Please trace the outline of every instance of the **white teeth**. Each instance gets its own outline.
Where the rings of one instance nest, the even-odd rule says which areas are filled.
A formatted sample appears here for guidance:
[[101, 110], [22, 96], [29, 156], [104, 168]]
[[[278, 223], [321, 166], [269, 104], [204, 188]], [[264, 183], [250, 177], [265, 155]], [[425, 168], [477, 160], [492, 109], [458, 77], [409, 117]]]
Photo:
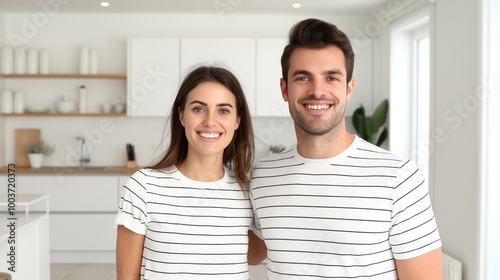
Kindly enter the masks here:
[[199, 135], [205, 138], [216, 138], [220, 136], [220, 133], [205, 133], [201, 132], [200, 134], [199, 132]]
[[329, 105], [307, 105], [305, 106], [309, 109], [316, 110], [321, 110], [328, 109], [329, 107]]

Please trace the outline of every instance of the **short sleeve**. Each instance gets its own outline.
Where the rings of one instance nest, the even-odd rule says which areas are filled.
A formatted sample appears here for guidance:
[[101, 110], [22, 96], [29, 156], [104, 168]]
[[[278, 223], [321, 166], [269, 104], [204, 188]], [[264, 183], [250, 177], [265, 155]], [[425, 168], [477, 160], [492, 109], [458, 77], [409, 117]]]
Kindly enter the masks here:
[[424, 178], [418, 168], [408, 161], [400, 168], [396, 185], [394, 191], [393, 202], [392, 225], [389, 238], [395, 259], [406, 259], [416, 257], [441, 247], [441, 242], [430, 199], [427, 186]]
[[257, 213], [255, 210], [253, 200], [254, 199], [251, 187], [250, 186], [249, 195], [251, 204], [253, 212], [253, 220], [251, 224], [250, 223], [250, 228], [259, 238], [263, 240], [263, 237]]
[[128, 229], [138, 234], [145, 235], [148, 223], [147, 210], [147, 201], [146, 197], [147, 195], [146, 180], [147, 178], [145, 170], [139, 170], [132, 175], [128, 180], [125, 185], [122, 186], [118, 212], [115, 219], [114, 226], [123, 225]]

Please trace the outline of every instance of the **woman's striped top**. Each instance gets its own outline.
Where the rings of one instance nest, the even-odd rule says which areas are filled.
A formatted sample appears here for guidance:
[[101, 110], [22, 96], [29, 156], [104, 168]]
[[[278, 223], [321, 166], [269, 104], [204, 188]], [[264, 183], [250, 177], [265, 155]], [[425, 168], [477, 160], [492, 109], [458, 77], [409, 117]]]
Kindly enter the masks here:
[[140, 279], [248, 279], [247, 251], [248, 245], [248, 230], [253, 217], [248, 197], [240, 188], [235, 179], [226, 171], [226, 175], [221, 180], [213, 182], [201, 182], [192, 180], [182, 175], [176, 168], [174, 167], [164, 170], [141, 169], [132, 175], [122, 190], [115, 226], [123, 225], [134, 232], [145, 236], [145, 240]]

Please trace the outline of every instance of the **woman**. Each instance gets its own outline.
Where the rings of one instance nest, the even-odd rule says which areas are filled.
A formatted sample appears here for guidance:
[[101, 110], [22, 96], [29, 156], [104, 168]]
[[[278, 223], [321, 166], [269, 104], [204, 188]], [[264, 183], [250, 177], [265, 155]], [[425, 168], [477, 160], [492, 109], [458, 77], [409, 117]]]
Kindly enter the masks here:
[[[250, 233], [250, 241], [261, 242], [248, 230], [253, 218], [252, 211], [248, 198], [248, 176], [252, 166], [254, 149], [253, 132], [249, 110], [241, 86], [233, 74], [224, 69], [216, 67], [200, 67], [190, 72], [181, 85], [171, 111], [171, 141], [165, 156], [158, 163], [134, 173], [123, 188], [119, 212], [114, 223], [117, 227], [117, 279], [248, 279], [247, 250]], [[262, 242], [249, 251], [249, 263], [254, 264], [262, 261]], [[255, 250], [261, 254], [254, 259], [252, 254]]]

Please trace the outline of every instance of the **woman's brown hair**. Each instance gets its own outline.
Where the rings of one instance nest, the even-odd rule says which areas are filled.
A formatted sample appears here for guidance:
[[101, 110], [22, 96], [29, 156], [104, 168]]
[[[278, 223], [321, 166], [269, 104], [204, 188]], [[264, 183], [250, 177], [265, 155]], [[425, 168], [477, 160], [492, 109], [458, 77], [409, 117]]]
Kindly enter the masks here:
[[197, 85], [207, 81], [219, 83], [227, 88], [235, 95], [238, 114], [240, 118], [240, 123], [238, 128], [235, 132], [231, 143], [224, 149], [223, 158], [223, 165], [227, 167], [233, 171], [237, 181], [243, 190], [248, 190], [249, 178], [253, 163], [254, 151], [254, 137], [249, 108], [244, 94], [240, 84], [236, 77], [229, 71], [223, 68], [212, 66], [200, 66], [191, 71], [184, 79], [179, 89], [170, 114], [170, 144], [165, 156], [156, 163], [148, 167], [152, 169], [161, 169], [182, 163], [187, 158], [188, 144], [184, 128], [181, 124], [179, 115], [179, 111], [183, 111], [185, 108], [187, 96]]

